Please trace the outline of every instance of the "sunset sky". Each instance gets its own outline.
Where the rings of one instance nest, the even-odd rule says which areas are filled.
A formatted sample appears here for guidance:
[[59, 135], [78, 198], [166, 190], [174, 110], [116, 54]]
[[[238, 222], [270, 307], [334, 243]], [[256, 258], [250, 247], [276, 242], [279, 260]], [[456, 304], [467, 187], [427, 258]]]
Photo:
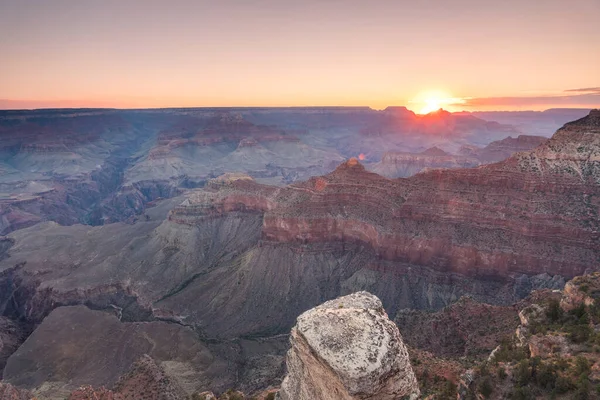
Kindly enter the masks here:
[[311, 0], [297, 1], [275, 0], [168, 0], [0, 0], [0, 108], [84, 107], [264, 106], [361, 105], [383, 108], [388, 105], [405, 105], [416, 111], [426, 109], [430, 101], [451, 110], [540, 109], [555, 107], [600, 107], [600, 0], [379, 0], [365, 1]]

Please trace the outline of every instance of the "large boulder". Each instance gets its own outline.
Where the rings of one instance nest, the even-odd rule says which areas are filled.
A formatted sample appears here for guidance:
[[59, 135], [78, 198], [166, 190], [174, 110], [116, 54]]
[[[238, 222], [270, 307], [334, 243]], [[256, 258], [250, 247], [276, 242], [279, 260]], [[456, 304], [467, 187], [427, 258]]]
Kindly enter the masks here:
[[280, 400], [334, 400], [369, 399], [386, 400], [399, 399], [405, 396], [417, 397], [419, 393], [418, 385], [410, 363], [408, 353], [397, 326], [389, 319], [379, 299], [368, 292], [358, 292], [325, 303], [304, 313], [298, 317], [296, 326], [291, 331], [291, 348], [287, 355], [287, 363], [288, 373], [283, 382], [279, 395]]

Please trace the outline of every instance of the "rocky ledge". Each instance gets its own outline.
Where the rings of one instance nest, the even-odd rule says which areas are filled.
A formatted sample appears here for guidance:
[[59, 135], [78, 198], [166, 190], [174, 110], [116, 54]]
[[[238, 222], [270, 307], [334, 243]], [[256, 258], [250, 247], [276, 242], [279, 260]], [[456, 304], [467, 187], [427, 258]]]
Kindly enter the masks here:
[[416, 379], [409, 361], [409, 356], [398, 329], [394, 323], [390, 321], [379, 299], [366, 292], [358, 292], [325, 303], [302, 314], [291, 332], [291, 347], [287, 356], [288, 373], [283, 382], [279, 395], [280, 400], [310, 400], [314, 399], [329, 400], [371, 399], [386, 400], [397, 399], [405, 396], [418, 397], [419, 391]]

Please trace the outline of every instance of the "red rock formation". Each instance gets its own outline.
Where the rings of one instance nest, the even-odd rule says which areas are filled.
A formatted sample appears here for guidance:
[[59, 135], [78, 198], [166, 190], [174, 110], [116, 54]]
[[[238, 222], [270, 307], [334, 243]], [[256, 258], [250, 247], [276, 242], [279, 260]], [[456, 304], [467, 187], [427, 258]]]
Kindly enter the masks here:
[[235, 182], [212, 195], [196, 200], [206, 215], [239, 211], [264, 212], [262, 235], [265, 241], [293, 243], [330, 242], [359, 242], [369, 244], [381, 259], [399, 261], [472, 276], [506, 276], [512, 273], [538, 274], [544, 272], [572, 277], [600, 264], [600, 239], [598, 214], [600, 200], [600, 111], [593, 111], [588, 117], [564, 126], [545, 144], [530, 152], [518, 153], [505, 162], [472, 169], [454, 170], [434, 170], [406, 179], [390, 180], [369, 172], [354, 158], [343, 164], [330, 174], [278, 190], [251, 182]]

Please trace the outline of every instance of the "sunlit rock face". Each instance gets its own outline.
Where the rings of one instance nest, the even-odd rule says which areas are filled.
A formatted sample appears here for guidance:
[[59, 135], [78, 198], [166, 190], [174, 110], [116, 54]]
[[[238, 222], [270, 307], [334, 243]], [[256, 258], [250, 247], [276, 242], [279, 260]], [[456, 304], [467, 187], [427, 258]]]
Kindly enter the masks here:
[[366, 292], [358, 292], [325, 303], [310, 310], [298, 317], [297, 323], [291, 334], [291, 348], [287, 356], [288, 373], [283, 382], [279, 396], [280, 400], [336, 400], [367, 399], [390, 400], [412, 395], [416, 398], [420, 392], [410, 363], [408, 354], [396, 325], [388, 319], [381, 302], [378, 298]]

